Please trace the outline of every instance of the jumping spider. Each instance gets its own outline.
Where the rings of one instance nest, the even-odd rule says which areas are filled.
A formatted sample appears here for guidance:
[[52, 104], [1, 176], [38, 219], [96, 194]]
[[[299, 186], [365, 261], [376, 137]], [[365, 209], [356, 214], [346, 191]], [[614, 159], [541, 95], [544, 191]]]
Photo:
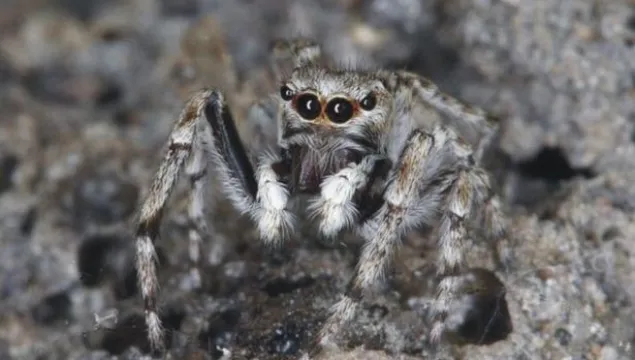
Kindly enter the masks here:
[[[489, 236], [497, 240], [505, 236], [505, 226], [498, 199], [491, 189], [488, 175], [480, 165], [484, 152], [492, 142], [498, 127], [497, 121], [482, 110], [463, 103], [441, 92], [434, 83], [418, 75], [403, 71], [367, 71], [343, 69], [328, 65], [319, 45], [305, 38], [278, 42], [273, 46], [274, 69], [280, 77], [278, 124], [278, 152], [262, 155], [255, 170], [240, 139], [223, 93], [212, 89], [200, 90], [188, 101], [170, 135], [168, 150], [155, 176], [148, 196], [141, 207], [136, 235], [136, 262], [144, 304], [150, 344], [155, 351], [164, 350], [162, 329], [157, 312], [156, 246], [162, 212], [184, 164], [191, 184], [189, 215], [195, 227], [190, 236], [197, 257], [197, 244], [207, 230], [203, 197], [209, 155], [220, 178], [222, 192], [240, 212], [251, 216], [266, 245], [278, 245], [294, 231], [294, 216], [289, 206], [291, 197], [304, 194], [310, 197], [308, 211], [318, 223], [319, 232], [326, 237], [334, 237], [344, 230], [354, 230], [366, 241], [353, 276], [341, 300], [334, 306], [317, 339], [317, 344], [326, 344], [353, 315], [358, 304], [384, 276], [403, 235], [410, 230], [425, 225], [434, 226], [438, 233], [438, 293], [431, 309], [433, 323], [430, 338], [437, 340], [448, 331], [456, 331], [470, 310], [460, 306], [466, 293], [478, 292], [489, 280], [482, 273], [465, 268], [464, 257], [470, 224], [486, 229]], [[474, 144], [468, 143], [460, 133], [472, 135]]]

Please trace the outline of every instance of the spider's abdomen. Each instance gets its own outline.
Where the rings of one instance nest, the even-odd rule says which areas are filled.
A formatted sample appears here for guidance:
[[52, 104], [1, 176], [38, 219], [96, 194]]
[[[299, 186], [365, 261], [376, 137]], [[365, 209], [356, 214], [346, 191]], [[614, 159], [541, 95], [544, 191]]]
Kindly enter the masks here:
[[361, 159], [361, 154], [355, 151], [347, 149], [343, 149], [334, 151], [322, 151], [305, 146], [294, 146], [290, 148], [291, 162], [290, 187], [291, 193], [296, 193], [317, 194], [320, 189], [320, 185], [324, 178], [337, 172], [347, 166], [350, 162], [358, 163]]

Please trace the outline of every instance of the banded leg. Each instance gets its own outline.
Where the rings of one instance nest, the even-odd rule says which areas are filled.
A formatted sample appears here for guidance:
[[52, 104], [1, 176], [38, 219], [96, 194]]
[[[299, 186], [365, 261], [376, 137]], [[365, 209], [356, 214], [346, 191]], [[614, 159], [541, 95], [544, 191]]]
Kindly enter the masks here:
[[467, 230], [476, 196], [477, 189], [475, 185], [478, 180], [470, 170], [465, 169], [460, 171], [449, 192], [446, 202], [446, 208], [443, 213], [438, 231], [438, 254], [437, 275], [441, 280], [438, 286], [436, 297], [431, 308], [431, 314], [434, 321], [431, 333], [432, 342], [438, 342], [447, 327], [451, 325], [447, 323], [448, 315], [465, 288], [469, 285], [464, 276], [465, 266], [463, 254], [466, 250], [465, 241], [469, 235]]
[[468, 132], [470, 140], [476, 135], [477, 137], [473, 155], [476, 163], [480, 164], [485, 152], [494, 142], [500, 127], [500, 119], [488, 113], [482, 109], [463, 102], [443, 92], [430, 80], [417, 74], [404, 71], [383, 73], [387, 83], [394, 93], [409, 93], [413, 100], [419, 101], [432, 106], [450, 118], [454, 125], [461, 134]]
[[342, 299], [332, 307], [331, 314], [321, 329], [318, 340], [318, 346], [313, 351], [319, 351], [321, 346], [330, 346], [332, 337], [338, 333], [342, 326], [352, 319], [360, 302], [368, 291], [385, 278], [386, 273], [391, 263], [394, 252], [398, 249], [402, 236], [413, 227], [432, 221], [443, 198], [443, 193], [452, 181], [450, 169], [442, 168], [453, 163], [441, 161], [435, 157], [442, 156], [447, 149], [441, 136], [437, 140], [434, 135], [415, 130], [409, 137], [396, 165], [392, 171], [391, 180], [384, 193], [382, 206], [363, 223], [360, 233], [365, 243], [353, 276]]
[[[511, 331], [511, 324], [505, 316], [506, 308], [500, 313], [487, 314], [488, 308], [492, 303], [500, 304], [506, 288], [495, 275], [483, 269], [466, 269], [463, 256], [467, 251], [468, 225], [481, 224], [486, 226], [486, 236], [498, 243], [505, 234], [505, 224], [499, 206], [498, 200], [491, 189], [488, 175], [481, 167], [465, 166], [459, 172], [449, 191], [438, 231], [438, 253], [437, 276], [441, 279], [437, 289], [436, 297], [430, 309], [433, 324], [430, 334], [431, 343], [438, 343], [444, 334], [461, 332], [464, 324], [468, 321], [474, 321], [476, 314], [491, 316], [489, 322], [480, 329], [475, 328], [470, 331], [482, 331], [482, 334], [460, 334], [468, 337], [463, 340], [473, 341], [478, 338], [482, 341], [495, 339], [488, 332], [490, 324], [503, 332]], [[480, 214], [474, 213], [474, 209], [483, 209]]]
[[294, 69], [312, 63], [316, 63], [322, 61], [322, 53], [321, 46], [317, 43], [307, 38], [297, 37], [299, 38], [288, 39], [284, 40], [282, 39], [274, 41], [270, 47], [272, 69], [276, 77], [280, 79], [288, 77]]
[[[187, 163], [185, 172], [189, 180], [190, 185], [190, 189], [188, 209], [188, 219], [190, 224], [190, 228], [188, 232], [189, 242], [189, 249], [190, 271], [193, 281], [192, 288], [199, 288], [201, 285], [200, 264], [202, 243], [209, 244], [209, 230], [205, 216], [205, 187], [207, 184], [207, 167], [204, 149], [204, 145], [200, 143], [205, 140], [200, 136], [200, 132], [196, 130], [193, 146], [192, 154]], [[199, 127], [203, 123], [198, 123]]]
[[[150, 345], [154, 351], [162, 351], [164, 347], [161, 324], [157, 311], [158, 282], [156, 272], [156, 254], [154, 244], [158, 236], [161, 217], [168, 199], [175, 186], [184, 163], [189, 159], [188, 172], [192, 180], [205, 177], [203, 154], [209, 154], [223, 184], [222, 190], [236, 208], [243, 213], [248, 213], [259, 220], [271, 213], [281, 213], [286, 214], [284, 198], [274, 203], [266, 199], [271, 197], [271, 192], [277, 194], [278, 188], [263, 187], [263, 191], [258, 191], [259, 185], [271, 183], [272, 172], [259, 170], [260, 181], [256, 180], [253, 169], [238, 135], [233, 119], [221, 93], [210, 90], [203, 90], [194, 95], [186, 104], [170, 135], [168, 151], [164, 157], [154, 178], [148, 195], [141, 207], [136, 233], [136, 264], [139, 276], [139, 283], [144, 301], [145, 315]], [[193, 182], [192, 201], [203, 201], [202, 192], [203, 181], [199, 179]], [[189, 212], [193, 219], [202, 219], [203, 207], [201, 203], [192, 203]], [[197, 230], [203, 232], [206, 225], [198, 220]], [[192, 243], [198, 243], [198, 239], [193, 235]], [[279, 226], [284, 227], [284, 215]], [[207, 122], [201, 121], [205, 117]], [[271, 229], [276, 227], [270, 224]]]
[[[481, 167], [487, 152], [500, 134], [500, 120], [483, 110], [465, 103], [442, 92], [433, 82], [419, 75], [403, 71], [394, 73], [386, 73], [386, 83], [393, 88], [394, 93], [408, 94], [411, 98], [432, 106], [447, 116], [454, 126], [463, 134], [468, 133], [470, 138], [477, 134], [475, 146], [467, 146], [455, 135], [452, 142], [458, 156], [466, 160], [466, 166], [459, 176], [449, 197], [445, 208], [449, 209], [442, 218], [439, 230], [439, 254], [438, 274], [442, 279], [439, 285], [437, 297], [431, 310], [432, 317], [436, 319], [431, 335], [433, 342], [439, 340], [444, 330], [455, 330], [465, 318], [465, 313], [457, 310], [465, 307], [461, 301], [469, 299], [460, 299], [460, 295], [466, 293], [478, 294], [484, 296], [498, 291], [502, 284], [496, 285], [480, 272], [471, 270], [465, 272], [462, 256], [464, 252], [462, 239], [467, 235], [465, 227], [472, 217], [479, 219], [486, 236], [493, 241], [498, 262], [507, 266], [511, 256], [500, 248], [511, 249], [507, 242], [506, 220], [502, 214], [500, 201], [497, 195], [493, 193], [488, 176]], [[470, 214], [473, 206], [483, 207], [483, 211], [478, 214]], [[447, 318], [448, 310], [452, 308], [452, 318]], [[483, 287], [484, 283], [492, 286]]]
[[139, 279], [138, 280], [144, 302], [145, 319], [148, 330], [148, 338], [152, 349], [156, 351], [162, 351], [164, 347], [163, 338], [163, 333], [157, 307], [158, 283], [156, 271], [157, 256], [154, 244], [158, 237], [161, 218], [167, 201], [177, 182], [181, 168], [190, 155], [195, 142], [197, 120], [202, 116], [202, 110], [209, 93], [201, 92], [193, 96], [187, 103], [183, 110], [170, 135], [168, 149], [153, 179], [148, 196], [141, 206], [136, 233], [136, 265]]
[[[513, 256], [511, 252], [512, 248], [509, 237], [508, 228], [508, 220], [504, 214], [502, 208], [503, 206], [498, 195], [491, 190], [483, 199], [484, 209], [479, 219], [480, 228], [484, 230], [484, 236], [491, 242], [498, 264], [507, 270], [512, 266], [512, 260]], [[483, 174], [485, 178], [488, 176]]]

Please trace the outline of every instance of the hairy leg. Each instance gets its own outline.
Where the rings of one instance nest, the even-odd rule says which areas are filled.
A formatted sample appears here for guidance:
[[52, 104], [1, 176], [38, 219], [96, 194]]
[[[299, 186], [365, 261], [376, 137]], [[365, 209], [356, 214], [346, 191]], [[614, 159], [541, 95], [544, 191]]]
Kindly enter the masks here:
[[202, 187], [206, 170], [203, 154], [210, 155], [223, 185], [222, 191], [240, 212], [250, 214], [259, 224], [266, 222], [270, 232], [265, 234], [265, 238], [271, 240], [277, 234], [283, 234], [289, 214], [286, 208], [286, 198], [279, 195], [284, 192], [277, 178], [277, 173], [268, 166], [260, 166], [257, 180], [254, 171], [239, 137], [232, 117], [221, 93], [210, 90], [204, 90], [195, 94], [186, 104], [170, 136], [168, 150], [155, 175], [148, 195], [141, 206], [136, 233], [136, 262], [144, 305], [150, 345], [154, 351], [162, 351], [164, 347], [162, 330], [157, 307], [158, 285], [156, 270], [156, 254], [154, 244], [158, 237], [161, 218], [167, 201], [176, 184], [182, 167], [188, 161], [187, 172], [192, 182], [192, 192], [189, 213], [196, 227], [196, 233], [189, 235], [193, 253], [199, 252], [198, 245], [202, 232], [207, 230], [203, 220]]
[[[209, 228], [205, 216], [205, 188], [207, 184], [207, 160], [205, 157], [203, 138], [197, 135], [194, 140], [192, 153], [186, 165], [185, 173], [189, 180], [190, 186], [188, 213], [189, 222], [191, 227], [188, 232], [189, 240], [189, 250], [190, 272], [194, 282], [192, 286], [198, 289], [201, 285], [200, 264], [202, 244], [207, 244], [209, 236]], [[195, 134], [200, 135], [200, 131], [196, 131]], [[199, 127], [203, 123], [198, 123]]]
[[[466, 228], [468, 223], [473, 224], [475, 218], [487, 237], [493, 242], [498, 262], [506, 266], [509, 262], [506, 222], [501, 210], [501, 204], [497, 195], [492, 191], [487, 173], [481, 168], [486, 154], [500, 134], [500, 120], [483, 110], [465, 103], [443, 92], [431, 81], [417, 74], [402, 71], [393, 73], [383, 72], [387, 84], [394, 93], [433, 107], [446, 116], [453, 127], [473, 141], [470, 147], [457, 137], [452, 135], [452, 145], [458, 157], [464, 159], [464, 166], [459, 172], [450, 192], [441, 209], [445, 209], [440, 221], [438, 247], [439, 251], [438, 274], [441, 279], [437, 295], [430, 312], [434, 320], [431, 336], [433, 342], [439, 341], [443, 333], [456, 330], [466, 318], [468, 310], [478, 296], [502, 296], [504, 285], [486, 279], [490, 276], [478, 271], [466, 269], [463, 263], [463, 255], [466, 251], [464, 239], [469, 235]], [[471, 212], [474, 206], [482, 210], [475, 213]], [[462, 296], [470, 293], [474, 296]]]
[[322, 53], [321, 46], [317, 43], [307, 38], [298, 37], [298, 38], [276, 40], [270, 45], [271, 61], [271, 65], [275, 76], [279, 79], [288, 77], [295, 68], [307, 65], [307, 64], [320, 62], [322, 59]]
[[155, 175], [147, 197], [141, 206], [136, 233], [136, 263], [139, 279], [139, 284], [144, 302], [145, 317], [148, 330], [148, 336], [152, 349], [158, 351], [163, 350], [163, 333], [159, 317], [157, 304], [158, 282], [156, 272], [156, 266], [157, 256], [154, 245], [159, 233], [159, 229], [162, 215], [166, 203], [177, 182], [181, 168], [190, 155], [196, 134], [196, 123], [202, 115], [202, 110], [209, 93], [201, 92], [195, 95], [188, 101], [170, 135], [168, 149]]
[[333, 337], [355, 314], [357, 307], [370, 290], [383, 280], [402, 237], [409, 230], [423, 224], [432, 224], [438, 220], [438, 274], [441, 279], [431, 311], [434, 321], [431, 337], [438, 341], [445, 330], [455, 331], [463, 323], [473, 303], [470, 294], [487, 295], [489, 291], [504, 289], [500, 284], [490, 279], [486, 273], [466, 269], [464, 261], [468, 236], [468, 225], [476, 215], [473, 210], [487, 200], [490, 193], [487, 175], [474, 165], [469, 146], [462, 142], [451, 130], [437, 126], [430, 134], [416, 129], [409, 137], [396, 165], [383, 197], [384, 205], [363, 223], [360, 233], [366, 242], [353, 276], [343, 297], [331, 310], [331, 314], [323, 326], [318, 338], [319, 346], [313, 349], [314, 353], [320, 350], [320, 346], [330, 346]]
[[417, 74], [405, 71], [389, 72], [380, 72], [386, 83], [393, 93], [409, 94], [411, 99], [434, 107], [441, 113], [447, 116], [460, 133], [469, 132], [470, 138], [477, 135], [477, 144], [471, 144], [475, 147], [473, 157], [479, 165], [486, 151], [493, 143], [499, 131], [500, 119], [488, 113], [482, 109], [463, 102], [443, 92], [430, 80]]
[[508, 270], [512, 260], [511, 247], [508, 229], [508, 220], [503, 211], [503, 205], [499, 196], [493, 191], [489, 185], [489, 176], [485, 173], [483, 169], [477, 169], [475, 175], [480, 177], [488, 190], [479, 200], [482, 205], [483, 210], [477, 218], [477, 225], [482, 231], [486, 238], [490, 241], [499, 265]]
[[437, 289], [437, 294], [431, 310], [434, 321], [431, 336], [433, 342], [438, 342], [446, 327], [448, 314], [461, 294], [461, 290], [466, 288], [467, 284], [464, 275], [465, 270], [464, 255], [466, 251], [466, 241], [469, 235], [467, 228], [473, 214], [473, 209], [477, 195], [479, 181], [468, 168], [461, 170], [453, 183], [447, 196], [438, 231], [438, 251], [437, 274], [441, 280]]
[[[437, 274], [440, 280], [435, 299], [430, 309], [430, 315], [433, 321], [430, 337], [431, 343], [438, 343], [445, 334], [458, 335], [467, 341], [487, 342], [505, 337], [512, 328], [504, 302], [505, 286], [494, 274], [483, 269], [473, 269], [466, 266], [464, 256], [468, 251], [470, 232], [467, 227], [475, 224], [485, 229], [484, 234], [497, 245], [506, 235], [506, 225], [500, 209], [498, 199], [491, 188], [488, 174], [473, 162], [469, 151], [456, 151], [457, 154], [465, 154], [462, 166], [458, 169], [457, 176], [450, 188], [444, 204], [440, 224], [438, 228], [438, 251]], [[476, 325], [466, 333], [463, 325], [470, 321], [480, 322], [479, 316], [488, 316], [487, 324]], [[489, 334], [494, 326], [501, 334]], [[497, 310], [490, 309], [491, 304], [496, 304]], [[460, 142], [455, 144], [461, 146]]]
[[[362, 224], [360, 231], [365, 243], [353, 276], [342, 299], [331, 310], [331, 314], [321, 329], [318, 340], [321, 346], [327, 346], [332, 342], [332, 338], [354, 315], [357, 307], [367, 293], [383, 280], [391, 264], [393, 255], [398, 248], [402, 237], [407, 231], [419, 225], [432, 222], [448, 188], [454, 179], [452, 170], [454, 163], [441, 161], [449, 155], [446, 140], [450, 138], [444, 130], [440, 128], [435, 132], [430, 134], [416, 129], [407, 139], [399, 158], [392, 171], [391, 179], [383, 195], [383, 205]], [[318, 346], [312, 351], [320, 351]]]

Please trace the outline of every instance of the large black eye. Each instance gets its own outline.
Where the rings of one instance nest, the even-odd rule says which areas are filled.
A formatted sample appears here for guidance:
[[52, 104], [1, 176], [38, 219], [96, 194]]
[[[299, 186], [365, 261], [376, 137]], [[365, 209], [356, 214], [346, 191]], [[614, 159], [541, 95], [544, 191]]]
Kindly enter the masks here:
[[352, 104], [348, 100], [341, 98], [336, 98], [328, 102], [326, 109], [326, 113], [330, 120], [335, 123], [344, 123], [348, 121], [352, 118], [354, 110]]
[[316, 95], [312, 94], [303, 94], [298, 97], [296, 104], [296, 109], [300, 116], [307, 120], [313, 120], [319, 116], [321, 112], [321, 108], [319, 100]]
[[281, 98], [285, 101], [288, 101], [292, 99], [293, 97], [293, 92], [287, 85], [283, 85], [280, 89], [280, 94]]
[[373, 109], [376, 105], [377, 101], [375, 94], [371, 92], [363, 99], [360, 103], [361, 108], [367, 111], [369, 111]]

